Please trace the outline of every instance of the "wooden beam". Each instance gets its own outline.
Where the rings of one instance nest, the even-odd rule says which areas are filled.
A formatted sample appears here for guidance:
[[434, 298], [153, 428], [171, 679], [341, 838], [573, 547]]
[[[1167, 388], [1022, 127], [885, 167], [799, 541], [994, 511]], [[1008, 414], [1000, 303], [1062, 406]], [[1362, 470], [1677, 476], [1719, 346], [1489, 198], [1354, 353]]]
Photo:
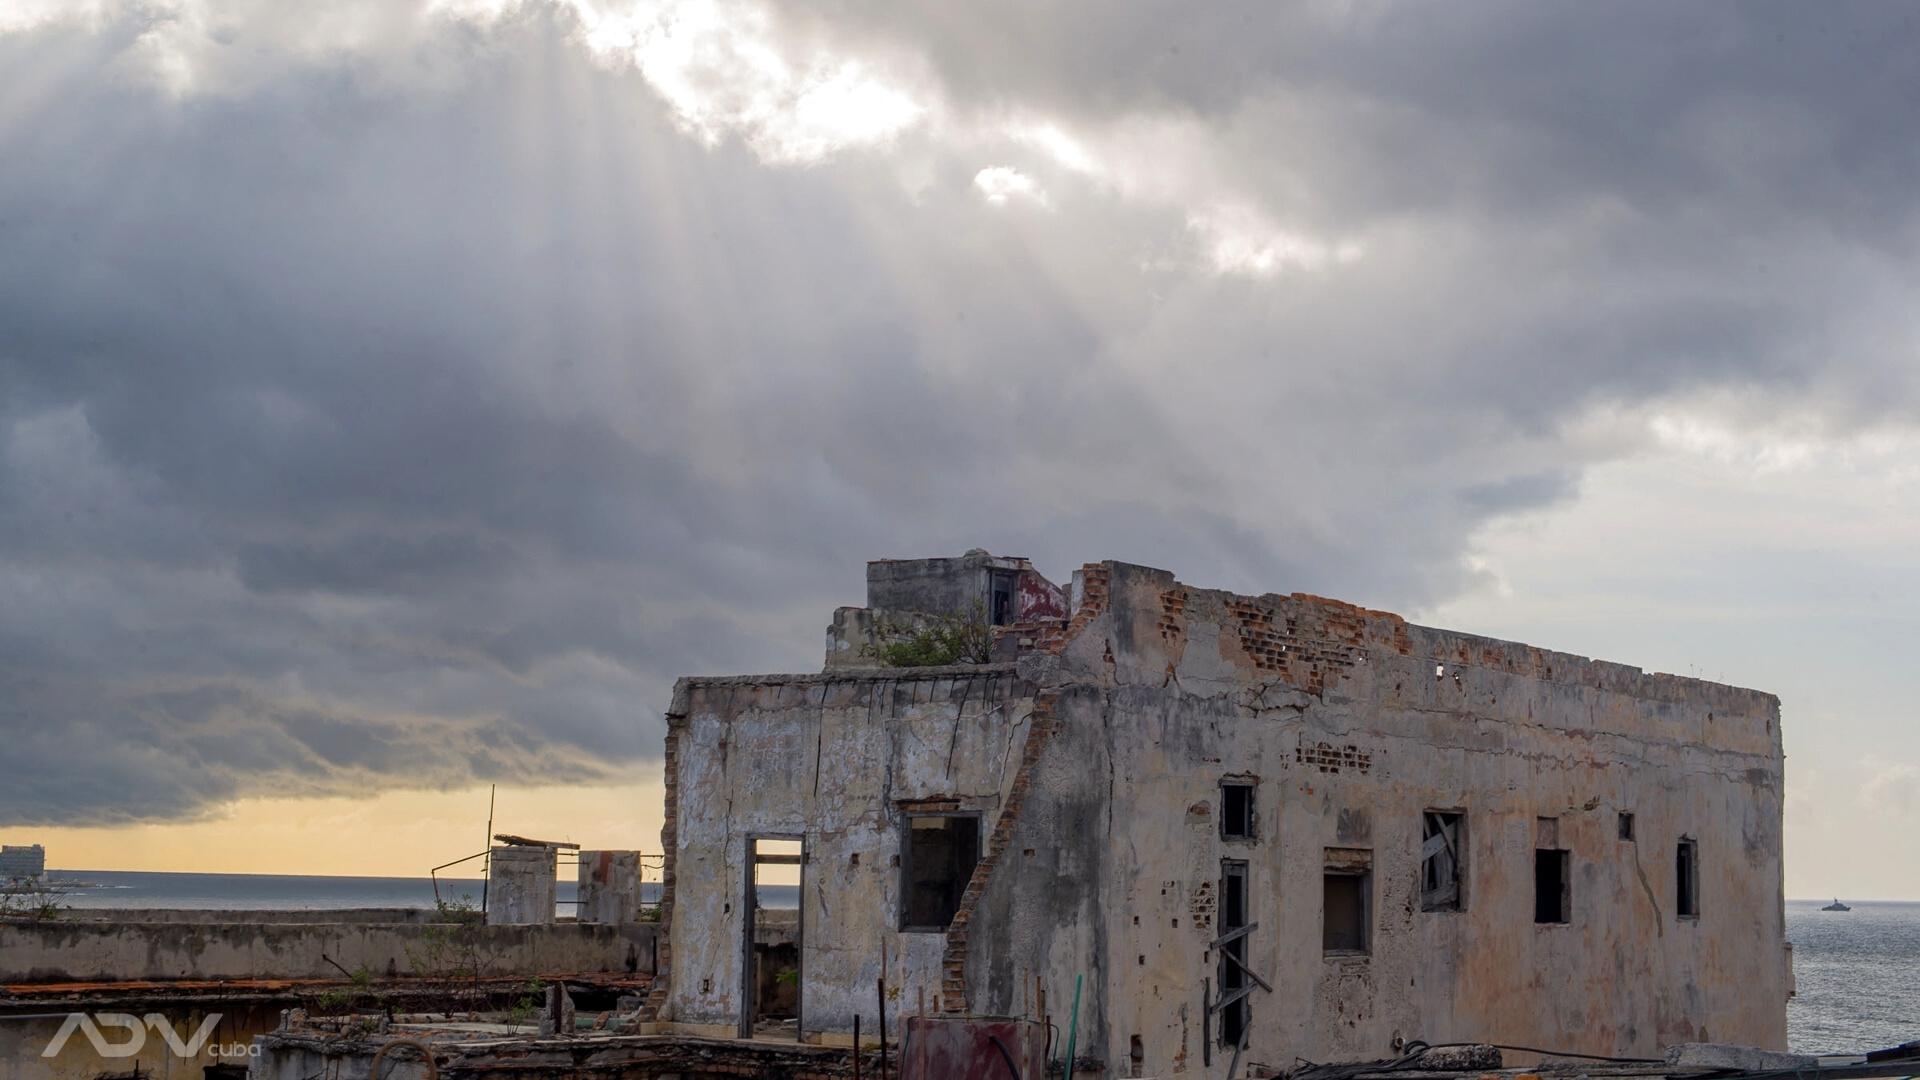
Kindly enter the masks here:
[[1223, 951], [1222, 955], [1233, 963], [1262, 989], [1270, 993], [1274, 992], [1272, 986], [1246, 965], [1240, 958], [1229, 951]]
[[1217, 1000], [1213, 1003], [1211, 1011], [1217, 1013], [1237, 1003], [1248, 996], [1254, 988], [1250, 986], [1239, 989]]
[[1230, 943], [1243, 937], [1258, 927], [1258, 922], [1252, 922], [1228, 932], [1210, 943], [1209, 948], [1218, 948], [1223, 945]]

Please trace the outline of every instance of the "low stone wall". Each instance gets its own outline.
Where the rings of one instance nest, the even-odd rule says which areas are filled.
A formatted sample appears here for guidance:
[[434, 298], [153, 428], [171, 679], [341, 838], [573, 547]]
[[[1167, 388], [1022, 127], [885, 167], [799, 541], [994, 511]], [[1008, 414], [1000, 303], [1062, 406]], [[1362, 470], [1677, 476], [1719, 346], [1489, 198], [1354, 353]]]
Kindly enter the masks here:
[[488, 975], [622, 973], [656, 973], [656, 924], [560, 924], [540, 926], [462, 926], [457, 924], [189, 922], [107, 922], [65, 919], [0, 924], [0, 984], [151, 980], [340, 979], [342, 971], [365, 971], [376, 979], [427, 974], [474, 954]]

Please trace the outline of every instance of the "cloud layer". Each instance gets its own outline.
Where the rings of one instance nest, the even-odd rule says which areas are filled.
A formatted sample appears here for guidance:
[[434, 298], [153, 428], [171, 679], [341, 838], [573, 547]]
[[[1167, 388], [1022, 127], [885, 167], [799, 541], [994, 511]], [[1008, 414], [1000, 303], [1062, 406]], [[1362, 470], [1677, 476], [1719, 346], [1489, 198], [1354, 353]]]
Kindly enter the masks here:
[[1914, 15], [1885, 5], [1421, 8], [1361, 5], [1235, 8], [828, 5], [801, 15], [733, 5], [339, 2], [301, 7], [240, 2], [20, 7], [0, 33], [0, 480], [0, 732], [9, 750], [0, 824], [191, 817], [236, 794], [627, 777], [656, 751], [666, 690], [676, 673], [813, 667], [826, 611], [857, 599], [863, 559], [987, 547], [1031, 555], [1054, 574], [1102, 556], [1167, 565], [1193, 581], [1251, 590], [1304, 588], [1402, 608], [1434, 603], [1477, 584], [1467, 545], [1487, 521], [1572, 498], [1585, 471], [1650, 439], [1644, 417], [1690, 411], [1733, 424], [1790, 414], [1809, 429], [1913, 422], [1918, 153], [1905, 119], [1920, 96]]

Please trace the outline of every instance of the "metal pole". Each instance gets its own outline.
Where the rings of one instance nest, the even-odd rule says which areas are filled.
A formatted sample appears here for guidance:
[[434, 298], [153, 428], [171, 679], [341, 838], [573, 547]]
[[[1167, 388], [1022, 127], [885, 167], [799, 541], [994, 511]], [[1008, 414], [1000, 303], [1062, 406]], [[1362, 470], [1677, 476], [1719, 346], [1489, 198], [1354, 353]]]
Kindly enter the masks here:
[[483, 847], [485, 858], [483, 862], [483, 893], [481, 907], [482, 923], [485, 924], [490, 882], [490, 855], [492, 843], [492, 833], [497, 785], [490, 785], [489, 807], [486, 830]]
[[861, 1080], [861, 1058], [862, 1054], [861, 1041], [861, 1020], [856, 1009], [853, 1021], [853, 1042], [854, 1046], [853, 1065], [853, 1080]]

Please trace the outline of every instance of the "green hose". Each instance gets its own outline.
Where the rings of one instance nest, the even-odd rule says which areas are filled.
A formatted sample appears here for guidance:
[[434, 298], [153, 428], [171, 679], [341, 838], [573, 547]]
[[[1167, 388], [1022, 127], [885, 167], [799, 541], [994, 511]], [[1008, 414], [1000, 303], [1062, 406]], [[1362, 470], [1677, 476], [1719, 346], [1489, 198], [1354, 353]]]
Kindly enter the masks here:
[[1075, 985], [1063, 1073], [1067, 1080], [1072, 1080], [1077, 1040], [1077, 1030], [1078, 1008], [1080, 1003], [1083, 975], [1076, 975]]

